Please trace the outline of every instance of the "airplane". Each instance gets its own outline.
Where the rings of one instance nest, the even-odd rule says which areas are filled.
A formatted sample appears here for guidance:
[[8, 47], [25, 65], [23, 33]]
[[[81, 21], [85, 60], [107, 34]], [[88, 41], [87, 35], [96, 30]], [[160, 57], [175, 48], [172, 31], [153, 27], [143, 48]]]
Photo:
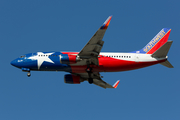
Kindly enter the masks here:
[[102, 75], [101, 77], [100, 72], [117, 72], [133, 70], [154, 65], [159, 63], [169, 68], [174, 68], [171, 64], [167, 59], [167, 55], [173, 41], [167, 41], [170, 34], [171, 30], [170, 28], [163, 28], [145, 47], [139, 50], [127, 53], [101, 52], [104, 42], [102, 39], [108, 27], [111, 20], [112, 16], [109, 16], [103, 24], [96, 32], [80, 52], [41, 52], [31, 53], [23, 55], [16, 59], [11, 62], [11, 65], [21, 69], [22, 71], [27, 72], [27, 76], [30, 77], [31, 75], [30, 71], [63, 71], [71, 73], [64, 76], [64, 82], [71, 84], [79, 84], [82, 82], [87, 81], [91, 84], [97, 85], [103, 88], [117, 88], [118, 85], [120, 81], [119, 79], [114, 85], [111, 85], [102, 80]]

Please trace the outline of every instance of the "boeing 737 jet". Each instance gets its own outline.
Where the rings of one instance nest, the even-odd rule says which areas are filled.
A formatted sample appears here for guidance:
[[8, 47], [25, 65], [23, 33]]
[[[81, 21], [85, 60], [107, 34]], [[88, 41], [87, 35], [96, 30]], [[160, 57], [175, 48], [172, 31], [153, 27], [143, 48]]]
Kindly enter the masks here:
[[127, 53], [100, 52], [104, 44], [103, 37], [108, 27], [111, 20], [112, 16], [109, 16], [103, 24], [92, 37], [80, 52], [40, 52], [27, 54], [23, 55], [16, 59], [11, 62], [11, 65], [21, 69], [22, 71], [27, 72], [28, 77], [31, 77], [30, 71], [64, 71], [69, 73], [64, 76], [64, 82], [71, 84], [79, 84], [84, 81], [88, 81], [90, 84], [94, 84], [104, 88], [116, 88], [120, 81], [118, 80], [113, 86], [103, 81], [100, 72], [110, 72], [125, 71], [137, 69], [154, 65], [159, 63], [169, 68], [174, 68], [167, 59], [167, 55], [173, 41], [167, 41], [170, 34], [171, 29], [167, 28], [163, 28], [145, 47], [139, 50]]

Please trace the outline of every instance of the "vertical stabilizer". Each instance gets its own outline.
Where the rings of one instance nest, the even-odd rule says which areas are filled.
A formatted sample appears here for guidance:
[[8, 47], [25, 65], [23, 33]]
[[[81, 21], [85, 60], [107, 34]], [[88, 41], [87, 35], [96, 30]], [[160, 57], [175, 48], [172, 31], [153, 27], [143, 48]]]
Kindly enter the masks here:
[[157, 50], [152, 54], [152, 57], [161, 58], [165, 58], [166, 57], [168, 53], [170, 48], [173, 41], [167, 41], [166, 43]]
[[168, 38], [170, 34], [171, 30], [170, 28], [163, 28], [149, 43], [142, 49], [138, 51], [134, 51], [133, 54], [134, 52], [137, 53], [152, 54], [162, 46], [168, 41]]
[[149, 42], [143, 49], [143, 51], [147, 53], [145, 54], [152, 54], [162, 46], [168, 41], [168, 39], [171, 29], [165, 28], [164, 28]]

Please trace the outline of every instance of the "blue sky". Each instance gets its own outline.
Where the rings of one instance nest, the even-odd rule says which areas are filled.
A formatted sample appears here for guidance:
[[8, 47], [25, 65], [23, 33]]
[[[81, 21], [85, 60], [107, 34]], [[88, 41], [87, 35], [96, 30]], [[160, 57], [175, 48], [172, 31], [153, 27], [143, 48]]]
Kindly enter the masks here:
[[[110, 0], [93, 0], [89, 1], [79, 0], [75, 1], [71, 0], [62, 1], [58, 0], [49, 1], [45, 0], [32, 0], [28, 1], [20, 0], [0, 0], [0, 39], [1, 43], [0, 52], [1, 56], [0, 83], [0, 120], [57, 120], [61, 119], [66, 120], [70, 120], [74, 119], [81, 120], [101, 120], [117, 119], [130, 120], [180, 120], [180, 85], [179, 72], [180, 68], [179, 61], [180, 57], [178, 48], [180, 44], [179, 33], [180, 20], [179, 7], [180, 2], [175, 0], [153, 0], [149, 1], [139, 0]], [[105, 41], [102, 51], [107, 52], [129, 52], [142, 49], [163, 27], [172, 28], [169, 39], [174, 41], [169, 52], [169, 60], [175, 68], [171, 69], [165, 67], [161, 65], [157, 65], [133, 71], [109, 73], [102, 73], [104, 80], [111, 84], [120, 79], [121, 81], [117, 89], [103, 89], [94, 85], [89, 85], [86, 81], [78, 85], [70, 85], [64, 83], [64, 78], [65, 72], [32, 72], [32, 76], [28, 78], [25, 72], [10, 65], [10, 61], [18, 57], [23, 54], [42, 51], [80, 51], [96, 31], [103, 23], [109, 15], [113, 15], [110, 25], [107, 30], [103, 40]]]

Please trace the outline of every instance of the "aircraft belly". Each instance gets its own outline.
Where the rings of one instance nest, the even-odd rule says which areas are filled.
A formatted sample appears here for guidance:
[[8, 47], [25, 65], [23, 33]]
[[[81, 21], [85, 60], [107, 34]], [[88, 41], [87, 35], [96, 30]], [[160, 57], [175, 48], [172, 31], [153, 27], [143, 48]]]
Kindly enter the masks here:
[[[159, 61], [143, 62], [130, 61], [120, 60], [112, 60], [114, 61], [109, 62], [111, 61], [100, 61], [100, 65], [99, 66], [91, 65], [93, 72], [116, 72], [132, 70], [141, 68], [150, 66], [156, 64], [166, 61], [164, 60]], [[86, 70], [87, 66], [85, 65], [83, 66], [71, 66], [72, 73], [86, 73]]]
[[60, 71], [71, 72], [71, 67], [69, 66], [43, 66], [37, 71]]

